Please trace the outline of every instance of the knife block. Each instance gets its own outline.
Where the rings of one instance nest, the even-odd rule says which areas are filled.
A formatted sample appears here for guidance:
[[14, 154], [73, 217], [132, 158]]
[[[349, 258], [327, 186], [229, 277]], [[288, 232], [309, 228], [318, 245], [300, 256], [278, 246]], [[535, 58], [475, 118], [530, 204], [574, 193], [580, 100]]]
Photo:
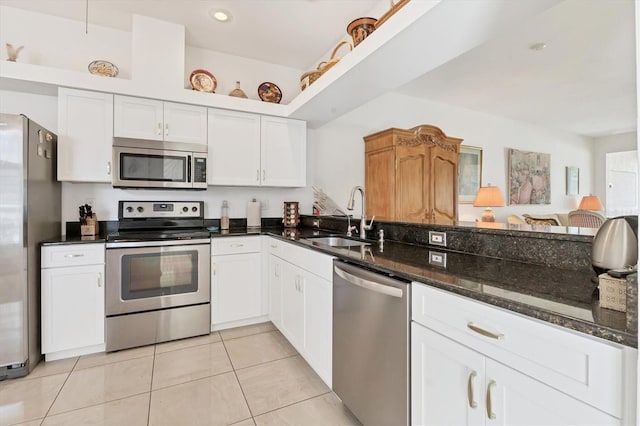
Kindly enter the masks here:
[[99, 223], [97, 217], [94, 212], [91, 217], [86, 218], [86, 225], [80, 225], [81, 231], [81, 236], [91, 236], [99, 234]]

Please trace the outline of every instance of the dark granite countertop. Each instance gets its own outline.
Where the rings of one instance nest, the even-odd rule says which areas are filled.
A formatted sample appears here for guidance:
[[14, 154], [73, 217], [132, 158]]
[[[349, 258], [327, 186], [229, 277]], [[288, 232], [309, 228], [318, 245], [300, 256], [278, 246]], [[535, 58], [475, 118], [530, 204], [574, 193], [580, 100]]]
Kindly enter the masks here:
[[[445, 290], [534, 318], [631, 347], [637, 347], [638, 339], [637, 333], [628, 331], [626, 313], [599, 307], [597, 284], [591, 281], [592, 273], [550, 267], [458, 252], [437, 247], [387, 241], [382, 246], [376, 241], [369, 241], [370, 245], [362, 247], [341, 248], [315, 243], [306, 238], [317, 236], [329, 236], [338, 234], [305, 228], [299, 229], [284, 229], [280, 227], [264, 227], [258, 230], [249, 230], [242, 228], [211, 232], [212, 238], [254, 235], [268, 235], [318, 251], [379, 272], [390, 274]], [[105, 242], [105, 235], [93, 237], [74, 236], [48, 240], [42, 245], [49, 245]], [[429, 251], [446, 253], [446, 267], [429, 265]]]
[[60, 236], [56, 238], [52, 238], [41, 242], [41, 246], [62, 245], [76, 244], [97, 243], [106, 243], [106, 235], [86, 236], [64, 236]]
[[[451, 251], [438, 247], [417, 245], [387, 241], [382, 246], [376, 241], [370, 241], [370, 245], [361, 247], [339, 248], [316, 243], [305, 238], [316, 236], [337, 235], [329, 233], [303, 229], [294, 236], [286, 235], [280, 230], [263, 230], [268, 234], [339, 258], [375, 271], [386, 273], [442, 289], [537, 319], [628, 346], [637, 347], [638, 333], [627, 331], [626, 313], [600, 308], [597, 284], [591, 281], [592, 273], [554, 268]], [[446, 267], [429, 265], [429, 251], [446, 253]]]

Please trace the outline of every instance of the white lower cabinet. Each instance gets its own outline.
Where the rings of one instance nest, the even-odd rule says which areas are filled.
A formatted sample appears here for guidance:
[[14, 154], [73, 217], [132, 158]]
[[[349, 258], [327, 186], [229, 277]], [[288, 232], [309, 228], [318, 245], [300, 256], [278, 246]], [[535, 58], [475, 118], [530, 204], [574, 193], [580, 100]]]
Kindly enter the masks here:
[[272, 238], [270, 238], [268, 253], [270, 265], [268, 278], [270, 295], [270, 319], [329, 387], [331, 387], [332, 371], [332, 257]]
[[[41, 297], [42, 349], [48, 361], [90, 353], [104, 351], [105, 303], [104, 280], [104, 244], [79, 244], [75, 245], [45, 246], [42, 250]], [[66, 262], [63, 266], [59, 266], [62, 262]]]
[[484, 356], [480, 353], [413, 322], [412, 327], [412, 419], [413, 425], [568, 425], [583, 425], [588, 424], [609, 425], [620, 424], [620, 420], [594, 408], [515, 370]]
[[261, 257], [261, 245], [259, 236], [253, 237], [228, 237], [212, 239], [211, 248], [211, 297], [212, 331], [264, 321], [267, 315], [266, 290], [262, 284]]
[[413, 425], [580, 425], [589, 424], [608, 425], [632, 423], [635, 418], [635, 385], [627, 378], [636, 376], [637, 350], [586, 336], [577, 333], [419, 284], [413, 284], [411, 338], [411, 416]]

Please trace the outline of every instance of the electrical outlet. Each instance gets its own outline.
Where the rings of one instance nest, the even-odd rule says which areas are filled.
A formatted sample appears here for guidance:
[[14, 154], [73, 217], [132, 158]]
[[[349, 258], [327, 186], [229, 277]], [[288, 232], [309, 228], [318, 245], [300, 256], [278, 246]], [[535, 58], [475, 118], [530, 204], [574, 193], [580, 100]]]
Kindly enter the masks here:
[[269, 206], [269, 200], [267, 199], [263, 199], [265, 200], [261, 200], [261, 210], [268, 210]]
[[444, 232], [433, 231], [429, 231], [429, 244], [434, 245], [446, 247], [447, 243], [446, 242], [446, 233]]

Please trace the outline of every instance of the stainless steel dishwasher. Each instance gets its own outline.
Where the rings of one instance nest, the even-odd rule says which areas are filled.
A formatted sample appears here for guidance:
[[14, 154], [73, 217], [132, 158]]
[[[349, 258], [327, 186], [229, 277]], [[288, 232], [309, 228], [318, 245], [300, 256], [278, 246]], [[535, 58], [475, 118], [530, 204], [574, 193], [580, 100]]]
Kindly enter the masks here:
[[410, 283], [374, 272], [334, 259], [333, 291], [333, 390], [354, 415], [365, 425], [407, 425], [409, 421], [409, 394], [410, 292]]

